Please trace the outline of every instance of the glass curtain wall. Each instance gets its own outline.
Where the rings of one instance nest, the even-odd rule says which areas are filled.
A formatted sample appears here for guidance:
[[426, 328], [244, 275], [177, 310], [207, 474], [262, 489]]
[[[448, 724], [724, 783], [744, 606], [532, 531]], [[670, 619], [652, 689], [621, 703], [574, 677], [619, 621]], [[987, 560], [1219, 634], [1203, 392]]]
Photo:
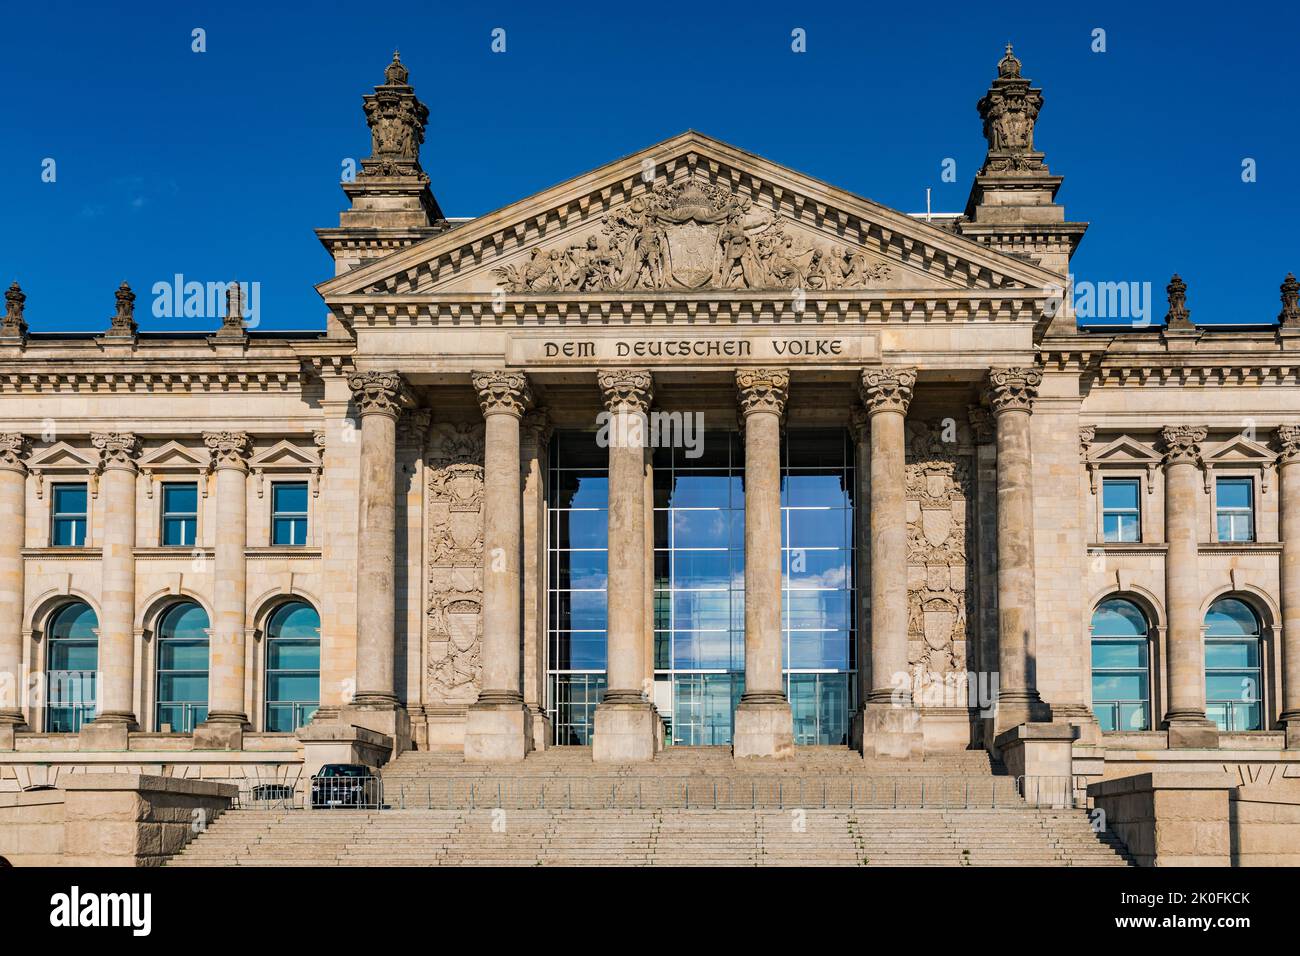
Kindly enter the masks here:
[[[668, 726], [667, 740], [676, 745], [730, 745], [734, 710], [744, 689], [744, 449], [737, 431], [706, 431], [695, 458], [684, 448], [654, 449], [654, 699]], [[845, 429], [789, 431], [782, 448], [783, 652], [798, 744], [846, 744], [854, 697], [852, 444]], [[593, 712], [606, 686], [607, 450], [596, 446], [594, 433], [558, 432], [552, 446], [549, 486], [549, 534], [548, 705], [557, 744], [589, 744]]]

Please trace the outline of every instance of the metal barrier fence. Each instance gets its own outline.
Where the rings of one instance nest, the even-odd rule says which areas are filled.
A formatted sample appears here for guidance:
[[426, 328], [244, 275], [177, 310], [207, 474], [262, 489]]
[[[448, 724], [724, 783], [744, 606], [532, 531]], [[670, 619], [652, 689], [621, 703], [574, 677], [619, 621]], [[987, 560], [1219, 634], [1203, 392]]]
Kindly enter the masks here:
[[385, 798], [393, 809], [464, 809], [487, 808], [535, 809], [634, 809], [657, 808], [708, 809], [860, 808], [865, 809], [973, 809], [1021, 806], [1074, 807], [1073, 778], [1005, 777], [972, 778], [908, 775], [893, 777], [838, 778], [823, 776], [683, 776], [631, 778], [626, 776], [442, 776], [425, 780], [390, 780], [385, 787]]
[[310, 782], [311, 809], [367, 809], [376, 810], [385, 808], [383, 783], [381, 776], [313, 776]]

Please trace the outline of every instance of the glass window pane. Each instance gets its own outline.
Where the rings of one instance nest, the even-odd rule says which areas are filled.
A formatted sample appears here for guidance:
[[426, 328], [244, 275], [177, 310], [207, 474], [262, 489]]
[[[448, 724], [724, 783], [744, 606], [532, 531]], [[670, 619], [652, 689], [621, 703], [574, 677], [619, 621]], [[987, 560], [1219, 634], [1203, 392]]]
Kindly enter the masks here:
[[207, 670], [209, 662], [209, 648], [207, 642], [161, 641], [158, 648], [158, 661], [157, 665], [160, 670]]
[[85, 515], [87, 508], [87, 488], [85, 484], [56, 484], [54, 488], [54, 496], [53, 509], [56, 514], [76, 514]]
[[48, 667], [52, 670], [79, 671], [96, 671], [98, 664], [97, 642], [51, 641], [48, 651]]
[[272, 699], [278, 701], [313, 701], [319, 699], [319, 675], [306, 675], [287, 673], [268, 673], [268, 696]]
[[1146, 703], [1122, 703], [1118, 705], [1119, 717], [1118, 729], [1129, 731], [1144, 731], [1150, 729], [1148, 710]]
[[208, 700], [208, 675], [192, 675], [191, 674], [159, 674], [158, 700], [169, 702], [185, 701], [200, 702]]
[[722, 550], [716, 551], [672, 551], [672, 586], [681, 589], [714, 588], [727, 588], [731, 580], [729, 552]]
[[1254, 639], [1231, 640], [1219, 639], [1205, 641], [1206, 667], [1211, 669], [1232, 668], [1259, 668], [1259, 641]]
[[1218, 508], [1250, 509], [1252, 505], [1252, 483], [1250, 479], [1235, 479], [1221, 478], [1216, 481], [1216, 492]]
[[851, 506], [845, 472], [840, 469], [825, 473], [790, 473], [784, 476], [782, 482], [783, 504], [789, 507], [823, 507], [846, 508]]
[[1252, 610], [1240, 600], [1228, 598], [1217, 601], [1210, 609], [1206, 617], [1206, 635], [1212, 637], [1258, 636], [1259, 632], [1258, 622]]
[[1139, 506], [1139, 482], [1135, 479], [1104, 479], [1103, 484], [1103, 506], [1105, 510], [1137, 510]]
[[277, 512], [307, 513], [307, 483], [294, 483], [275, 483], [273, 494], [273, 510]]
[[165, 512], [183, 514], [193, 514], [197, 512], [197, 485], [189, 483], [168, 483], [163, 486], [163, 506]]
[[1146, 637], [1149, 628], [1145, 616], [1137, 606], [1130, 601], [1119, 599], [1111, 599], [1100, 604], [1094, 613], [1092, 621], [1092, 634], [1097, 637]]
[[320, 645], [318, 641], [293, 640], [274, 640], [268, 644], [268, 668], [280, 670], [319, 670], [320, 654]]
[[1228, 701], [1251, 702], [1259, 699], [1259, 689], [1256, 675], [1251, 673], [1238, 672], [1234, 673], [1217, 673], [1207, 674], [1206, 685], [1207, 699], [1217, 701]]
[[722, 510], [680, 510], [672, 512], [673, 532], [672, 546], [676, 548], [724, 548], [728, 546], [730, 527], [729, 512]]
[[1107, 672], [1102, 674], [1093, 673], [1093, 691], [1095, 700], [1108, 701], [1144, 701], [1147, 697], [1147, 677], [1145, 673], [1124, 674]]
[[847, 519], [851, 512], [842, 509], [810, 510], [792, 509], [786, 512], [789, 519], [789, 537], [788, 546], [792, 548], [813, 548], [817, 547], [846, 548], [849, 544], [849, 523]]
[[852, 552], [845, 550], [825, 550], [795, 549], [786, 552], [786, 581], [790, 588], [845, 588], [851, 586]]
[[673, 484], [667, 505], [678, 508], [727, 508], [732, 506], [733, 494], [738, 506], [744, 501], [740, 478], [730, 476], [726, 471], [699, 471], [695, 472], [681, 472], [673, 476]]
[[1092, 645], [1092, 665], [1095, 670], [1106, 669], [1135, 669], [1147, 667], [1147, 643], [1144, 639], [1140, 641], [1095, 640]]

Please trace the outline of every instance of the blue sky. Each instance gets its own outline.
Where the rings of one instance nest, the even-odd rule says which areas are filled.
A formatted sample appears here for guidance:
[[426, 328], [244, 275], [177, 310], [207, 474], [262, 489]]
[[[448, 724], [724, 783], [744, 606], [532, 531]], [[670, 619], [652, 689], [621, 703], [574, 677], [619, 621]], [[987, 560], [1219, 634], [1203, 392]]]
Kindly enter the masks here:
[[[0, 61], [0, 172], [6, 185], [0, 244], [0, 281], [21, 281], [33, 331], [100, 330], [107, 326], [117, 285], [125, 278], [138, 292], [137, 316], [145, 330], [207, 328], [214, 321], [152, 318], [150, 287], [179, 273], [200, 281], [238, 279], [260, 281], [263, 329], [320, 329], [325, 310], [312, 285], [331, 276], [331, 263], [311, 230], [338, 224], [342, 162], [368, 154], [369, 140], [360, 106], [397, 46], [431, 117], [422, 159], [442, 208], [451, 216], [480, 215], [691, 127], [903, 211], [918, 211], [930, 186], [936, 211], [960, 211], [985, 148], [975, 108], [1009, 39], [1046, 100], [1036, 137], [1053, 172], [1066, 176], [1060, 196], [1070, 218], [1093, 223], [1073, 263], [1076, 279], [1153, 283], [1157, 321], [1164, 311], [1164, 285], [1175, 270], [1188, 282], [1193, 321], [1265, 322], [1277, 316], [1279, 281], [1300, 266], [1297, 7], [1227, 5], [1215, 9], [1114, 3], [1082, 5], [872, 4], [714, 4], [529, 4], [157, 3], [120, 10], [102, 4], [10, 3], [4, 11], [6, 50]], [[491, 53], [491, 30], [505, 28], [507, 52]], [[806, 30], [807, 53], [790, 52], [794, 28]], [[191, 52], [191, 30], [206, 30], [207, 52]], [[957, 182], [940, 181], [944, 159], [956, 159]], [[1106, 30], [1106, 53], [1091, 52], [1095, 28]], [[1245, 158], [1256, 160], [1257, 182], [1241, 181]], [[56, 160], [56, 182], [41, 182], [44, 159]]]

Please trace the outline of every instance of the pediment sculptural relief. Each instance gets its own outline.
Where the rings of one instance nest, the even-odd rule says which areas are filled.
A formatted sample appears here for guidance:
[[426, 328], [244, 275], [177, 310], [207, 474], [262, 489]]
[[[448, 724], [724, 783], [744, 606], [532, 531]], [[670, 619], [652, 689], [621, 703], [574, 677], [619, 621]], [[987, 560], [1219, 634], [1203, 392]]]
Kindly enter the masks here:
[[680, 184], [656, 186], [650, 193], [603, 217], [598, 231], [581, 241], [549, 249], [535, 248], [524, 262], [496, 268], [493, 273], [507, 292], [586, 292], [639, 290], [768, 289], [838, 290], [878, 288], [891, 277], [892, 265], [855, 248], [803, 240], [786, 232], [784, 219], [719, 185], [692, 180]]

